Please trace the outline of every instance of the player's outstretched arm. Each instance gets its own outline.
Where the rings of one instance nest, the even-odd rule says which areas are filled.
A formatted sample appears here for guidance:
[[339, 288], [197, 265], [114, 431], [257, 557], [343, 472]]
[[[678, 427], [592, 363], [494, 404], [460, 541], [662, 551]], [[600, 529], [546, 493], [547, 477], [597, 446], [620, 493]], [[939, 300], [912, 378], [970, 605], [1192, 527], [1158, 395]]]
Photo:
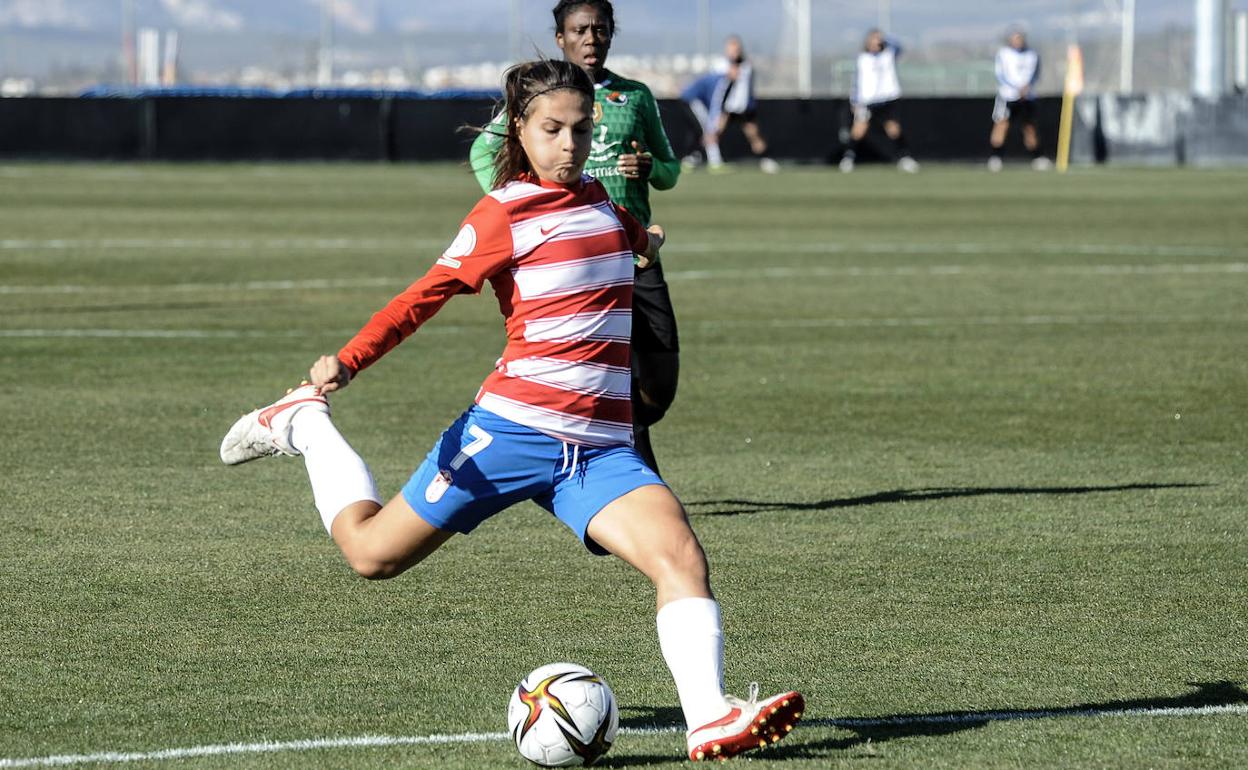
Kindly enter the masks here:
[[320, 389], [321, 394], [334, 392], [347, 386], [351, 378], [351, 370], [335, 356], [323, 355], [310, 368], [310, 383]]

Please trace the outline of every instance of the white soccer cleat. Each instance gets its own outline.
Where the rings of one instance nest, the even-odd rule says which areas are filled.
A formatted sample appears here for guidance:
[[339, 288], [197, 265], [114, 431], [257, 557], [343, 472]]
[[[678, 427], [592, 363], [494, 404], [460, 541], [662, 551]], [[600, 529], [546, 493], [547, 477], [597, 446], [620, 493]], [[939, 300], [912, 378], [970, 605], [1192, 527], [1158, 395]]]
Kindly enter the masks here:
[[795, 691], [779, 694], [758, 702], [757, 697], [757, 684], [751, 684], [749, 700], [744, 701], [732, 696], [724, 696], [730, 710], [724, 717], [694, 730], [687, 736], [688, 756], [692, 761], [723, 760], [748, 750], [763, 748], [776, 743], [789, 733], [801, 718], [805, 705], [803, 696]]
[[220, 449], [221, 460], [228, 465], [236, 465], [264, 457], [280, 454], [297, 457], [300, 453], [290, 444], [291, 419], [302, 408], [312, 408], [329, 415], [330, 409], [326, 397], [320, 393], [319, 388], [306, 383], [291, 390], [283, 397], [272, 404], [252, 411], [237, 420], [223, 439]]
[[1033, 159], [1031, 163], [1032, 169], [1038, 171], [1047, 171], [1051, 169], [1053, 164], [1047, 157], [1040, 156]]
[[1001, 171], [1003, 167], [1003, 162], [1001, 158], [996, 156], [991, 156], [987, 162], [987, 168], [989, 172], [996, 173]]
[[898, 169], [906, 173], [917, 173], [920, 169], [920, 164], [911, 157], [909, 156], [905, 156], [900, 158], [897, 164]]
[[768, 157], [765, 157], [759, 160], [759, 166], [761, 171], [766, 174], [776, 174], [780, 172], [781, 168], [779, 163], [773, 159]]
[[844, 173], [849, 173], [853, 171], [855, 167], [855, 161], [853, 157], [845, 156], [839, 161], [839, 170]]

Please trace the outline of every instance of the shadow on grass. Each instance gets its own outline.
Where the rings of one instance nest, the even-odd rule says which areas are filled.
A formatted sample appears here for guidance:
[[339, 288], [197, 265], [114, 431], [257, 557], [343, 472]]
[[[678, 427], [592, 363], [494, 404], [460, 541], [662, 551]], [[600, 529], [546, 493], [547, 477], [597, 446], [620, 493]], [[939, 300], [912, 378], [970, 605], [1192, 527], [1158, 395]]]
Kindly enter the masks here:
[[[996, 495], [1074, 495], [1131, 491], [1198, 488], [1212, 486], [1211, 484], [1191, 483], [1139, 483], [1098, 486], [1002, 487], [962, 487], [901, 489], [854, 497], [838, 498], [812, 502], [773, 502], [736, 499], [693, 501], [684, 502], [690, 514], [696, 516], [726, 516], [785, 511], [822, 511], [884, 504], [917, 502]], [[699, 512], [700, 507], [715, 508]]]
[[[870, 717], [842, 717], [805, 720], [802, 725], [808, 727], [835, 727], [853, 734], [848, 736], [804, 742], [797, 732], [794, 740], [782, 743], [757, 757], [775, 759], [800, 759], [826, 757], [829, 752], [842, 751], [907, 737], [940, 737], [983, 727], [994, 722], [1002, 722], [1081, 717], [1144, 716], [1173, 711], [1196, 710], [1223, 706], [1248, 705], [1248, 693], [1237, 683], [1225, 681], [1187, 683], [1195, 690], [1178, 696], [1129, 699], [1087, 703], [1069, 706], [1010, 710], [959, 711], [923, 713], [908, 713]], [[621, 719], [621, 727], [679, 730], [681, 723], [676, 709], [634, 709], [637, 715]], [[625, 767], [674, 762], [670, 754], [658, 755], [608, 755], [600, 765], [604, 767]]]

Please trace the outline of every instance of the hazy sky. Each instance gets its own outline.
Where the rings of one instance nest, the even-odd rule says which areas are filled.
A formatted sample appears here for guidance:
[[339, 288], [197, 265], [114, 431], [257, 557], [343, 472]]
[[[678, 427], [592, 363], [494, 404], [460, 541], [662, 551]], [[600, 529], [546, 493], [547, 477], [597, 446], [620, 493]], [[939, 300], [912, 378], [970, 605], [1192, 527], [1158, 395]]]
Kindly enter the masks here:
[[[521, 56], [531, 55], [535, 48], [553, 54], [551, 0], [335, 0], [340, 61], [365, 65], [368, 56], [410, 68], [510, 58], [516, 43]], [[885, 7], [892, 32], [914, 51], [950, 42], [980, 47], [995, 45], [1008, 24], [1023, 23], [1037, 39], [1065, 37], [1075, 19], [1081, 37], [1116, 35], [1118, 0], [813, 0], [815, 56], [840, 56], [857, 48], [866, 30], [879, 23]], [[138, 24], [180, 31], [182, 62], [192, 68], [219, 68], [242, 60], [269, 66], [302, 66], [315, 55], [322, 0], [133, 0]], [[0, 0], [0, 76], [36, 74], [58, 68], [98, 69], [118, 62], [121, 0]], [[715, 50], [728, 33], [742, 33], [752, 53], [765, 56], [793, 49], [794, 41], [784, 12], [785, 0], [708, 0], [713, 15], [709, 34], [703, 35], [697, 19], [701, 0], [615, 0], [619, 28], [614, 53], [696, 53], [705, 38]], [[1137, 0], [1137, 27], [1142, 35], [1169, 24], [1191, 25], [1194, 0]], [[519, 36], [513, 36], [513, 20], [518, 21]], [[1234, 0], [1235, 4], [1248, 8], [1248, 0]]]

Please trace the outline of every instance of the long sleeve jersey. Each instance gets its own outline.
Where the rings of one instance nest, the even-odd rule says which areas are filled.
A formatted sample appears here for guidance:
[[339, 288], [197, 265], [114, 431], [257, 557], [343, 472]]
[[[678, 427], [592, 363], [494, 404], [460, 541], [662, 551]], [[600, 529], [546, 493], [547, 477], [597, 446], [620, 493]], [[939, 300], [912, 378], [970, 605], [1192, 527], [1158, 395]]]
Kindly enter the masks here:
[[896, 68], [896, 61], [902, 50], [889, 40], [880, 51], [875, 53], [864, 51], [857, 56], [855, 81], [850, 101], [856, 105], [868, 106], [898, 99], [902, 95]]
[[338, 359], [354, 373], [368, 367], [417, 329], [457, 293], [478, 293], [487, 281], [492, 285], [504, 319], [508, 345], [475, 397], [482, 408], [563, 441], [596, 446], [632, 443], [630, 351], [634, 252], [645, 252], [649, 235], [635, 218], [610, 201], [602, 184], [586, 175], [578, 185], [566, 186], [529, 179], [514, 181], [486, 195], [466, 217], [456, 238], [427, 273], [382, 308], [338, 353]]
[[1021, 92], [1024, 87], [1029, 87], [1027, 98], [1035, 99], [1034, 89], [1030, 88], [1038, 81], [1040, 74], [1040, 60], [1037, 52], [1030, 48], [1016, 49], [1011, 46], [1003, 46], [997, 53], [995, 61], [995, 70], [999, 85], [999, 96], [1006, 101], [1015, 101], [1022, 98]]

